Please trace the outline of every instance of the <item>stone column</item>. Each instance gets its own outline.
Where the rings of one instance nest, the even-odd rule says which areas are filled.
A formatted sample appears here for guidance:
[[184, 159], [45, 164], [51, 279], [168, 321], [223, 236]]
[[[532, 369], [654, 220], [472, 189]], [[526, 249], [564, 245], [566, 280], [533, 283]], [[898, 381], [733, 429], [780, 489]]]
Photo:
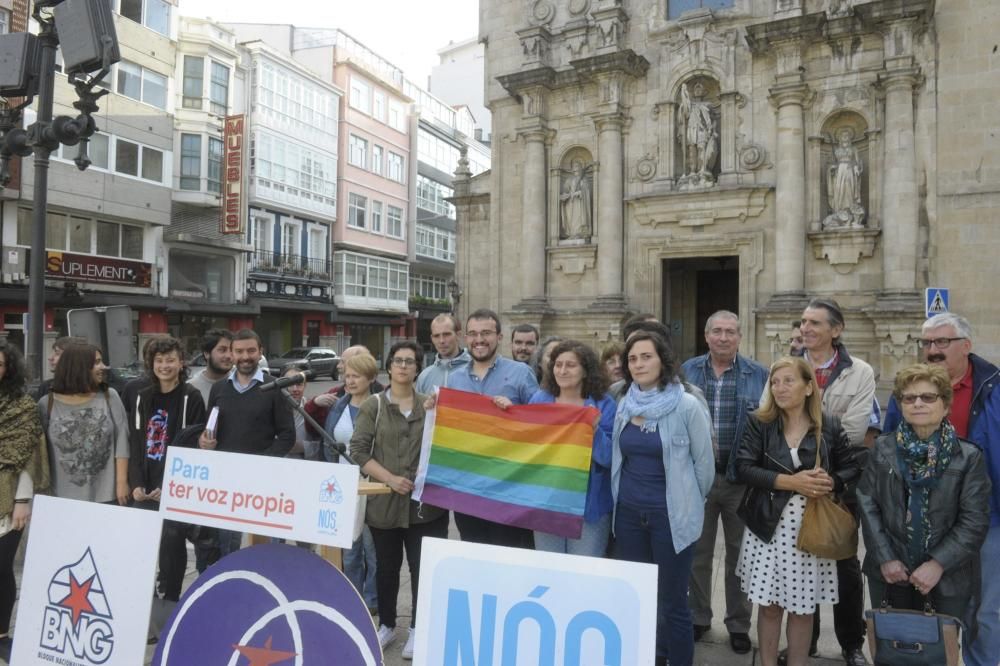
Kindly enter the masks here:
[[809, 88], [804, 84], [780, 85], [771, 89], [771, 99], [777, 108], [776, 185], [775, 209], [776, 213], [776, 293], [804, 292], [805, 245], [807, 228], [806, 215], [805, 177], [805, 142], [803, 104]]
[[540, 302], [545, 301], [546, 277], [546, 145], [547, 132], [543, 127], [522, 131], [521, 136], [525, 143], [522, 186], [522, 235], [521, 250], [522, 279], [521, 300]]
[[919, 204], [916, 171], [913, 100], [913, 89], [919, 79], [918, 69], [913, 66], [887, 71], [880, 79], [885, 95], [884, 176], [882, 187], [883, 283], [885, 291], [906, 291], [915, 289], [916, 283], [918, 223]]
[[624, 121], [620, 113], [596, 117], [595, 123], [598, 134], [598, 159], [600, 163], [597, 187], [598, 191], [597, 234], [599, 243], [597, 262], [600, 302], [620, 303], [623, 299], [623, 184], [623, 147], [622, 132]]

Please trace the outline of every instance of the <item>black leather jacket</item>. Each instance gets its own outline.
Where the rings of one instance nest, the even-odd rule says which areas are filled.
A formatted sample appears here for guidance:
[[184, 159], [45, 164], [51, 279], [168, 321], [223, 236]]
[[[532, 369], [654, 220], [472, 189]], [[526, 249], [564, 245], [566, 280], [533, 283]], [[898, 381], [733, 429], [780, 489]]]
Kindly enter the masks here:
[[[781, 474], [791, 474], [812, 468], [816, 461], [816, 438], [811, 432], [804, 437], [798, 448], [798, 454], [802, 467], [795, 471], [790, 450], [783, 437], [780, 419], [771, 423], [762, 423], [752, 414], [748, 420], [743, 439], [736, 453], [736, 474], [740, 482], [748, 487], [737, 513], [753, 533], [765, 542], [770, 543], [783, 510], [794, 492], [774, 489], [776, 478]], [[838, 419], [823, 415], [821, 467], [834, 479], [836, 493], [841, 493], [849, 483], [861, 475], [856, 453]]]
[[[960, 439], [960, 448], [944, 471], [937, 487], [931, 490], [929, 509], [931, 536], [927, 558], [936, 560], [943, 568], [944, 572], [936, 589], [944, 596], [968, 597], [979, 591], [980, 581], [980, 549], [986, 538], [990, 523], [989, 501], [991, 484], [986, 471], [983, 453], [972, 443]], [[909, 495], [896, 454], [896, 435], [894, 431], [878, 437], [857, 489], [864, 539], [867, 550], [863, 565], [863, 573], [881, 580], [880, 564], [894, 560], [904, 561], [907, 539], [905, 520]]]

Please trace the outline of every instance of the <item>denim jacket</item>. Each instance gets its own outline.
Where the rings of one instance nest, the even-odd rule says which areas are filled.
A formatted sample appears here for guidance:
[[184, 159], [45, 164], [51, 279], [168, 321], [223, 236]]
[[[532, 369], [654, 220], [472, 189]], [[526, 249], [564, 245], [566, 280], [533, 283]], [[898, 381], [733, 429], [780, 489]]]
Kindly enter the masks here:
[[[747, 421], [747, 415], [757, 409], [768, 380], [769, 371], [766, 367], [749, 358], [737, 354], [735, 361], [737, 375], [736, 384], [736, 398], [738, 409], [738, 417], [733, 445], [726, 463], [726, 479], [731, 483], [737, 483], [735, 464], [736, 460], [735, 452], [742, 440]], [[689, 359], [683, 364], [682, 369], [686, 380], [705, 393], [707, 380], [705, 370], [708, 354]]]
[[[674, 410], [659, 417], [657, 421], [657, 432], [660, 436], [663, 452], [662, 456], [666, 480], [666, 504], [674, 548], [678, 553], [698, 540], [702, 531], [704, 519], [704, 499], [711, 489], [715, 476], [715, 469], [710, 418], [707, 410], [697, 397], [685, 392]], [[612, 494], [617, 508], [623, 461], [620, 445], [621, 432], [627, 424], [620, 407], [615, 419], [613, 434], [611, 478]]]

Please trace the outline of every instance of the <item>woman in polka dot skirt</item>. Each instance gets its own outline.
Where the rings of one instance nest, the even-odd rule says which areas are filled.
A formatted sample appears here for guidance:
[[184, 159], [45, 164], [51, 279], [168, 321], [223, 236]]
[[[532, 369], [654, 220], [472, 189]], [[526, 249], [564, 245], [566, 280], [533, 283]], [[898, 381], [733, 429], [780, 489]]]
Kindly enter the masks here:
[[[772, 365], [760, 409], [749, 418], [746, 432], [737, 452], [736, 470], [741, 482], [749, 486], [738, 513], [747, 524], [737, 568], [747, 598], [759, 606], [757, 625], [758, 640], [762, 666], [776, 666], [782, 617], [787, 610], [788, 666], [805, 666], [816, 604], [830, 604], [838, 602], [836, 561], [818, 558], [796, 548], [807, 498], [840, 492], [860, 474], [860, 465], [838, 420], [822, 416], [821, 395], [811, 366], [800, 357], [783, 357]], [[821, 469], [815, 469], [817, 442], [822, 447]]]

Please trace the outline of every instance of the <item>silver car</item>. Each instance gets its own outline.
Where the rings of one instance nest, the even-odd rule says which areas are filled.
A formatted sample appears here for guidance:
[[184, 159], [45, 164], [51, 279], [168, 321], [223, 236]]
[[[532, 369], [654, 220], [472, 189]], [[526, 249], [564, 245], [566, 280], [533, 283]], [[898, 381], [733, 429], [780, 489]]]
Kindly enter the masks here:
[[290, 367], [296, 367], [307, 370], [312, 370], [315, 377], [328, 376], [334, 380], [338, 379], [338, 369], [339, 357], [333, 349], [324, 347], [296, 347], [278, 356], [269, 358], [269, 373], [275, 376], [280, 376]]

